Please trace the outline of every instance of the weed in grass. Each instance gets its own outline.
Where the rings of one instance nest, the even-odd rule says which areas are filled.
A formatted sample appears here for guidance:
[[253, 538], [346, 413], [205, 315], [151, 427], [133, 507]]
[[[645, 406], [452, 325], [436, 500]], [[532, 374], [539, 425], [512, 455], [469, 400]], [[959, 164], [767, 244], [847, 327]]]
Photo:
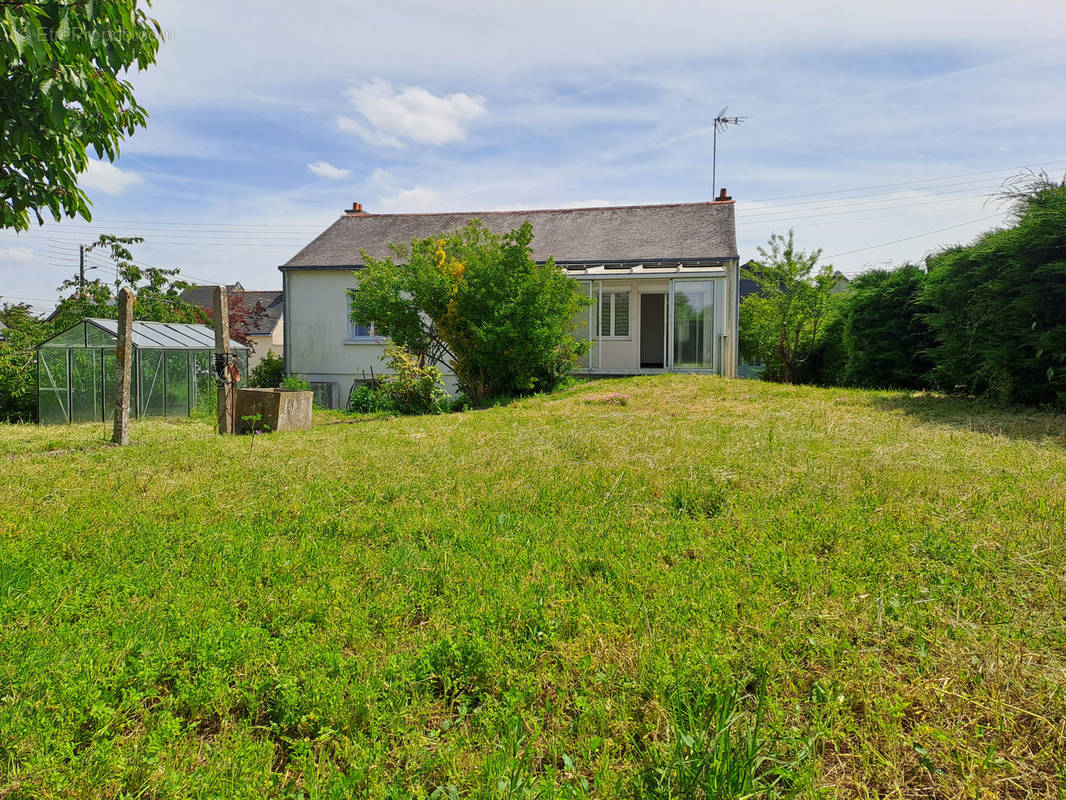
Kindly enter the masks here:
[[645, 767], [635, 793], [640, 800], [671, 800], [685, 798], [712, 798], [731, 799], [778, 796], [795, 789], [800, 781], [800, 767], [806, 751], [782, 759], [777, 750], [780, 744], [772, 740], [765, 731], [766, 695], [765, 681], [759, 679], [752, 695], [733, 684], [720, 688], [700, 686], [675, 687], [668, 698], [671, 717], [668, 743], [664, 746], [650, 746], [644, 752]]
[[727, 487], [716, 477], [710, 476], [701, 481], [685, 479], [672, 485], [667, 491], [665, 499], [668, 506], [675, 515], [695, 519], [717, 517], [725, 508], [728, 497]]

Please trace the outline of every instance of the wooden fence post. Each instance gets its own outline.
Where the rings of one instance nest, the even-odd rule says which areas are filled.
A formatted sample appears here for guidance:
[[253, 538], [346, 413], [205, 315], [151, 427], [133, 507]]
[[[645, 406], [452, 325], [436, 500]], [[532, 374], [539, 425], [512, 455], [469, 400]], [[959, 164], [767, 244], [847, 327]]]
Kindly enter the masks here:
[[236, 432], [233, 416], [233, 403], [234, 387], [230, 380], [230, 344], [227, 291], [225, 286], [216, 286], [214, 294], [214, 321], [216, 364], [216, 372], [219, 377], [217, 407], [218, 430], [220, 434], [227, 435]]
[[132, 331], [134, 295], [131, 289], [124, 287], [119, 291], [117, 300], [118, 308], [118, 327], [116, 347], [116, 363], [117, 373], [113, 436], [111, 441], [117, 445], [128, 445], [130, 441], [129, 434], [132, 368]]

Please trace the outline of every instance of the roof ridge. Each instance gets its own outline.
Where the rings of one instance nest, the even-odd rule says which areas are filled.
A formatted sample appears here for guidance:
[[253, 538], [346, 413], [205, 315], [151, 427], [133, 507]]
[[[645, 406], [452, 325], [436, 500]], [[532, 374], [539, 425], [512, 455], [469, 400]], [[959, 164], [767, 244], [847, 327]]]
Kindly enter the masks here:
[[417, 217], [467, 215], [510, 215], [577, 212], [584, 211], [597, 211], [666, 208], [730, 205], [736, 202], [731, 199], [727, 201], [719, 200], [671, 203], [610, 206], [579, 206], [573, 207], [482, 211], [405, 212], [391, 213], [360, 212], [354, 213], [347, 211], [342, 213], [341, 218], [356, 218], [360, 219], [393, 217]]

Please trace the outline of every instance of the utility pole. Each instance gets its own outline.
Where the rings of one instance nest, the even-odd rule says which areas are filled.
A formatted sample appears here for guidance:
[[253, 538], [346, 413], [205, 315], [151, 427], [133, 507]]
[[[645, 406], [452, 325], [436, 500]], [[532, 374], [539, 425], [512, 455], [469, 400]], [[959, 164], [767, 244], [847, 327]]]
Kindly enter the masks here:
[[235, 430], [233, 401], [234, 395], [234, 387], [231, 379], [230, 344], [227, 291], [225, 286], [215, 286], [214, 298], [215, 364], [218, 384], [217, 411], [218, 429], [220, 434], [225, 435], [233, 434]]
[[723, 107], [714, 120], [712, 159], [712, 200], [716, 197], [717, 188], [716, 183], [716, 161], [717, 135], [719, 131], [723, 131], [730, 125], [738, 125], [748, 118], [738, 116], [730, 117], [724, 116], [728, 107]]
[[118, 294], [118, 331], [116, 347], [116, 361], [117, 375], [113, 433], [112, 442], [118, 445], [128, 445], [130, 441], [129, 436], [132, 366], [132, 331], [134, 295], [128, 287], [123, 287]]
[[80, 276], [79, 283], [79, 296], [84, 300], [85, 292], [85, 245], [81, 244], [79, 247], [79, 272]]

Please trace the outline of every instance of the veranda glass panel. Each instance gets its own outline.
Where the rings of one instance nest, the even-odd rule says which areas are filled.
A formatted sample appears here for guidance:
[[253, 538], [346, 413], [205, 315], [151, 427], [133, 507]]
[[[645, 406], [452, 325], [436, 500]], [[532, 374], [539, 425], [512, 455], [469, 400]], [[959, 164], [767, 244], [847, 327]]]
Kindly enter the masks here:
[[163, 352], [159, 350], [139, 350], [140, 382], [140, 416], [163, 416], [165, 412], [165, 378]]
[[678, 281], [674, 283], [673, 302], [674, 334], [673, 367], [687, 369], [714, 369], [714, 335], [713, 317], [714, 295], [714, 283], [710, 281]]
[[208, 351], [195, 351], [193, 362], [194, 375], [195, 415], [211, 416], [215, 414], [217, 402], [217, 388], [212, 370], [213, 360], [213, 354]]
[[171, 416], [187, 416], [189, 412], [189, 380], [190, 376], [189, 365], [191, 353], [187, 351], [165, 352], [166, 382], [166, 415]]
[[70, 350], [71, 358], [71, 421], [76, 422], [84, 422], [101, 421], [103, 417], [102, 394], [103, 393], [101, 351], [93, 349]]
[[63, 424], [69, 422], [68, 402], [67, 350], [50, 350], [42, 349], [39, 353], [38, 367], [39, 371], [39, 421], [43, 424]]

